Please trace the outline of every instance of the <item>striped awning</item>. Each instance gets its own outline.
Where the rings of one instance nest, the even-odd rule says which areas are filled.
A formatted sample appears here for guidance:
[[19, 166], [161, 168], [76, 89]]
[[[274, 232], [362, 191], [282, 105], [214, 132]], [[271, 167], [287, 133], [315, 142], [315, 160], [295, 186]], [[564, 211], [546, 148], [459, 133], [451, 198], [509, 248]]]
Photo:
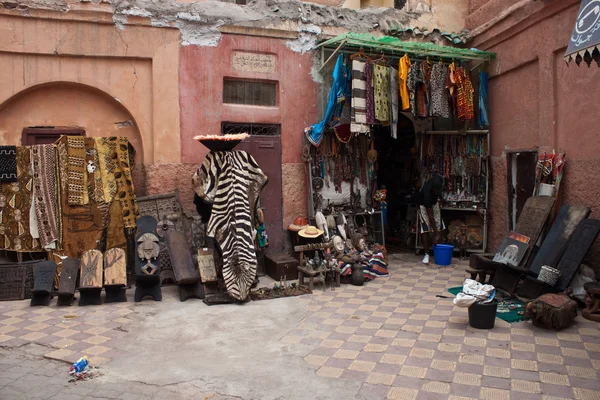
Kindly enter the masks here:
[[600, 0], [582, 0], [579, 12], [576, 20], [565, 56], [565, 61], [568, 63], [573, 60], [579, 65], [583, 60], [589, 67], [593, 60], [600, 66]]

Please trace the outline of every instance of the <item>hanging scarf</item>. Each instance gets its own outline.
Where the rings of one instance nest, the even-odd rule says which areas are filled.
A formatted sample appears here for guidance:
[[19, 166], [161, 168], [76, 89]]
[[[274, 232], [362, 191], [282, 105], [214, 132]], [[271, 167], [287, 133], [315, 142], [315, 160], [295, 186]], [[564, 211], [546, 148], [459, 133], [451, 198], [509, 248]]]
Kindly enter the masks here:
[[315, 146], [319, 146], [323, 137], [324, 131], [329, 125], [337, 110], [337, 115], [340, 115], [347, 95], [348, 85], [348, 79], [350, 75], [344, 62], [344, 58], [342, 54], [338, 55], [333, 74], [333, 82], [328, 101], [324, 117], [322, 121], [305, 129], [305, 134], [309, 142]]
[[89, 200], [87, 181], [87, 173], [85, 160], [86, 156], [84, 137], [67, 136], [67, 144], [68, 162], [67, 166], [68, 180], [68, 203], [72, 205], [83, 205], [88, 204]]
[[366, 102], [366, 88], [367, 82], [365, 76], [365, 71], [366, 63], [358, 60], [352, 60], [352, 87], [351, 110], [351, 124], [350, 128], [351, 132], [360, 133], [364, 133], [369, 132], [369, 126], [367, 125]]
[[389, 68], [386, 66], [375, 64], [373, 66], [373, 77], [374, 99], [375, 117], [378, 121], [385, 122], [390, 121], [390, 75]]
[[32, 146], [33, 181], [35, 194], [34, 198], [35, 212], [38, 224], [38, 229], [41, 245], [45, 248], [51, 246], [59, 237], [59, 217], [57, 200], [58, 196], [56, 169], [56, 154], [54, 146], [50, 144]]
[[397, 129], [399, 109], [399, 92], [398, 71], [390, 66], [390, 108], [391, 130], [391, 134], [392, 138], [397, 138]]
[[486, 72], [480, 70], [479, 79], [479, 124], [480, 128], [485, 128], [489, 126], [488, 113], [488, 76]]

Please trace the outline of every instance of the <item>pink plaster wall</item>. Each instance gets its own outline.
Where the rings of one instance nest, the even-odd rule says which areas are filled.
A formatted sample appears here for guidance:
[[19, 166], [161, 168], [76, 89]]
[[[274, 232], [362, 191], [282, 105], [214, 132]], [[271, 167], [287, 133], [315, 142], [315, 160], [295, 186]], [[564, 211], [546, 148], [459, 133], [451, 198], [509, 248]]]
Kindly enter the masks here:
[[[281, 129], [283, 184], [283, 225], [287, 226], [295, 214], [306, 214], [305, 176], [302, 161], [302, 140], [304, 128], [317, 121], [317, 85], [311, 80], [312, 53], [296, 53], [287, 48], [284, 40], [272, 38], [224, 34], [217, 47], [202, 47], [188, 46], [180, 48], [180, 64], [181, 150], [183, 163], [200, 164], [208, 151], [192, 137], [203, 134], [220, 134], [221, 122], [238, 122], [280, 124]], [[258, 80], [278, 81], [278, 99], [275, 107], [269, 107], [223, 104], [223, 81], [225, 77]], [[234, 70], [231, 65], [232, 51], [240, 51], [256, 53], [271, 54], [276, 56], [276, 67], [273, 73], [245, 72]], [[304, 200], [299, 203], [297, 198], [301, 195]]]
[[[497, 60], [490, 65], [490, 123], [493, 172], [494, 176], [490, 204], [490, 232], [489, 249], [494, 250], [499, 244], [506, 230], [506, 166], [505, 149], [519, 149], [540, 147], [540, 151], [556, 151], [566, 152], [567, 159], [562, 187], [562, 204], [568, 203], [588, 206], [593, 209], [591, 218], [600, 218], [600, 186], [595, 184], [600, 166], [600, 134], [597, 129], [600, 112], [598, 97], [600, 90], [600, 69], [595, 65], [577, 67], [574, 63], [567, 67], [563, 58], [571, 33], [580, 2], [575, 0], [547, 2], [531, 2], [495, 24], [476, 38], [471, 46], [496, 52]], [[466, 21], [469, 28], [481, 26], [518, 1], [490, 0], [471, 0], [469, 4], [470, 14]], [[588, 257], [587, 263], [599, 270], [600, 243], [596, 243]]]

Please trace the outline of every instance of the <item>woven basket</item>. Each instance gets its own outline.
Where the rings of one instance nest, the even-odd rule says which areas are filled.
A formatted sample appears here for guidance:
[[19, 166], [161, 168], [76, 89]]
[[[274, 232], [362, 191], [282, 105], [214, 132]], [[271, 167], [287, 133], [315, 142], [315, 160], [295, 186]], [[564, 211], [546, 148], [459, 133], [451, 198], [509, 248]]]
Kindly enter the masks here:
[[538, 280], [546, 283], [551, 286], [554, 286], [557, 282], [559, 278], [560, 274], [560, 271], [554, 268], [547, 266], [542, 266], [538, 278]]

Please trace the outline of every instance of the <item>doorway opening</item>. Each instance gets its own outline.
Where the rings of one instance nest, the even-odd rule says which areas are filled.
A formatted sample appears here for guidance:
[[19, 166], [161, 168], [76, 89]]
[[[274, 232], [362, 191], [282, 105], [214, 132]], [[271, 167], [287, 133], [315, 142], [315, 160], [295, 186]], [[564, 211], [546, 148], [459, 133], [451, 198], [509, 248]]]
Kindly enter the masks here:
[[508, 227], [508, 231], [513, 231], [517, 221], [526, 202], [529, 197], [533, 196], [535, 189], [535, 182], [536, 166], [538, 158], [538, 150], [525, 150], [511, 151], [507, 153], [507, 181], [508, 197], [507, 208], [508, 216], [507, 221]]
[[404, 251], [414, 248], [414, 240], [415, 236], [414, 229], [416, 221], [416, 203], [417, 185], [419, 181], [418, 154], [417, 148], [418, 144], [413, 123], [411, 119], [401, 113], [398, 119], [397, 138], [393, 138], [390, 134], [390, 127], [374, 126], [374, 129], [386, 131], [374, 133], [376, 150], [378, 155], [377, 163], [378, 167], [377, 178], [378, 186], [387, 190], [387, 201], [388, 205], [386, 231], [386, 248], [389, 253]]

